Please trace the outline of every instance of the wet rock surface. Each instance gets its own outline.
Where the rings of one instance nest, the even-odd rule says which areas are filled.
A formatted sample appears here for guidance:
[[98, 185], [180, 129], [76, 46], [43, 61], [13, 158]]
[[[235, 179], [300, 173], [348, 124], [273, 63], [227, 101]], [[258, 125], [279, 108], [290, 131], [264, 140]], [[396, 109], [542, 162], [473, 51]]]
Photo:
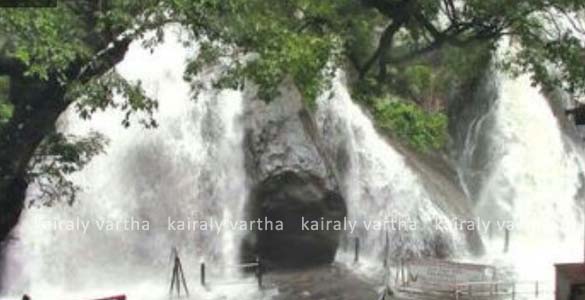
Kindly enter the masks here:
[[251, 191], [246, 207], [246, 214], [251, 221], [260, 219], [283, 224], [282, 230], [258, 230], [246, 236], [242, 244], [242, 261], [253, 261], [258, 255], [271, 267], [295, 268], [329, 263], [333, 261], [338, 245], [341, 232], [324, 230], [303, 230], [302, 224], [303, 220], [316, 221], [325, 221], [342, 220], [346, 215], [346, 207], [339, 190], [339, 185], [327, 159], [320, 150], [319, 141], [313, 120], [303, 104], [298, 90], [290, 83], [284, 82], [280, 90], [281, 96], [269, 103], [254, 98], [253, 94], [248, 98], [245, 117], [246, 133], [245, 139], [246, 171], [251, 181]]
[[320, 148], [314, 122], [302, 102], [301, 96], [293, 84], [284, 82], [280, 89], [280, 97], [268, 103], [251, 96], [247, 96], [244, 119], [245, 123], [245, 150], [246, 156], [245, 161], [248, 174], [253, 183], [257, 184], [284, 172], [308, 173], [322, 181], [327, 189], [334, 191], [338, 190], [338, 184], [333, 172], [333, 168], [329, 165]]

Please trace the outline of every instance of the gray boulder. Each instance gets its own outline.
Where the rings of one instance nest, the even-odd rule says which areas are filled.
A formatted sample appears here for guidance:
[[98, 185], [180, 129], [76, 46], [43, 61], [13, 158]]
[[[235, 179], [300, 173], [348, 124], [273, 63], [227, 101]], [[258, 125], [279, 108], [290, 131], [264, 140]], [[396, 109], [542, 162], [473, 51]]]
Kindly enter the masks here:
[[341, 220], [347, 215], [346, 206], [339, 190], [339, 186], [332, 168], [319, 144], [319, 139], [312, 116], [304, 107], [298, 90], [289, 82], [284, 82], [280, 88], [281, 96], [269, 103], [259, 100], [250, 91], [246, 104], [245, 122], [246, 126], [245, 151], [248, 176], [251, 180], [251, 191], [246, 210], [249, 220], [268, 220], [274, 222], [281, 221], [283, 225], [282, 230], [258, 230], [248, 233], [242, 245], [243, 261], [252, 261], [257, 254], [271, 267], [300, 267], [328, 263], [333, 261], [339, 242], [340, 232], [332, 230], [303, 230], [301, 221], [318, 221]]

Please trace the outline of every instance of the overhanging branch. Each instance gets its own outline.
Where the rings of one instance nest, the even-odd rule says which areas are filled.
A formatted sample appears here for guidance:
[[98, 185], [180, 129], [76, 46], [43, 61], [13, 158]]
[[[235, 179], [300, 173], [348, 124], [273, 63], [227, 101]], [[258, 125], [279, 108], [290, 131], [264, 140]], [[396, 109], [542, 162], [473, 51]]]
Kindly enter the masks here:
[[373, 55], [366, 62], [359, 70], [360, 77], [363, 77], [372, 67], [376, 61], [380, 60], [380, 58], [384, 52], [391, 48], [394, 36], [403, 25], [403, 22], [399, 21], [393, 21], [384, 31], [381, 38], [377, 48]]
[[82, 68], [78, 75], [77, 80], [82, 82], [86, 82], [95, 77], [103, 74], [112, 68], [121, 61], [124, 57], [133, 39], [128, 37], [115, 42], [114, 41], [113, 45], [95, 57], [89, 64]]
[[123, 59], [132, 41], [138, 38], [147, 31], [156, 29], [171, 23], [179, 23], [180, 20], [169, 18], [168, 19], [158, 20], [154, 22], [149, 22], [141, 26], [129, 33], [124, 34], [115, 41], [113, 41], [109, 47], [99, 52], [89, 63], [82, 67], [77, 76], [77, 81], [86, 82], [96, 76], [100, 76], [112, 68]]
[[438, 40], [430, 44], [425, 47], [418, 49], [398, 57], [394, 57], [387, 59], [385, 63], [395, 65], [404, 64], [428, 54], [438, 50], [442, 47], [449, 44], [450, 45], [458, 47], [466, 47], [478, 42], [498, 38], [506, 33], [500, 32], [498, 33], [494, 33], [487, 35], [479, 35], [468, 38], [464, 40], [460, 40], [454, 37], [449, 37]]

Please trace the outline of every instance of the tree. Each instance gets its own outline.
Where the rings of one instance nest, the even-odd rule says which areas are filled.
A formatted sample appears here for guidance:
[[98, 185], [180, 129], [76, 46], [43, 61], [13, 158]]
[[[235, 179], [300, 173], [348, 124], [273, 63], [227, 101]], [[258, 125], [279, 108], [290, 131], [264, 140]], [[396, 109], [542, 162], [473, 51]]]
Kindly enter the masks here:
[[[362, 77], [372, 69], [372, 64], [377, 63], [380, 81], [384, 79], [389, 65], [406, 62], [437, 50], [446, 45], [464, 47], [483, 41], [489, 43], [492, 49], [501, 38], [507, 37], [516, 42], [520, 50], [507, 61], [510, 66], [515, 65], [521, 72], [531, 72], [535, 81], [546, 88], [561, 87], [572, 93], [583, 94], [585, 85], [583, 68], [574, 66], [584, 57], [583, 41], [579, 41], [584, 32], [582, 12], [585, 8], [585, 2], [576, 0], [536, 0], [504, 1], [500, 0], [482, 1], [457, 1], [449, 0], [437, 1], [409, 0], [391, 1], [363, 0], [364, 5], [374, 8], [390, 20], [379, 41], [375, 52], [364, 64], [357, 66]], [[396, 34], [404, 28], [407, 36], [399, 47], [395, 46]], [[408, 49], [401, 55], [392, 55], [400, 51], [402, 47]], [[553, 74], [551, 68], [554, 64], [557, 74]]]
[[[466, 73], [457, 73], [465, 68], [477, 74], [478, 70], [472, 65], [487, 67], [490, 56], [504, 37], [514, 42], [518, 50], [507, 57], [500, 66], [519, 72], [532, 74], [534, 82], [546, 89], [561, 88], [577, 97], [585, 94], [585, 70], [582, 66], [585, 51], [581, 38], [584, 34], [583, 17], [585, 2], [578, 0], [386, 0], [295, 0], [275, 1], [253, 0], [227, 0], [223, 1], [173, 1], [188, 16], [192, 11], [205, 26], [199, 26], [195, 36], [203, 41], [202, 54], [192, 64], [188, 72], [197, 73], [204, 65], [216, 62], [222, 57], [231, 62], [222, 79], [217, 81], [218, 86], [241, 87], [247, 79], [259, 85], [259, 95], [266, 100], [273, 98], [277, 91], [278, 84], [286, 76], [290, 76], [299, 88], [309, 106], [327, 86], [333, 70], [338, 67], [357, 70], [357, 79], [354, 83], [354, 92], [366, 91], [366, 103], [375, 107], [376, 98], [385, 98], [397, 93], [408, 98], [415, 98], [404, 75], [404, 67], [418, 64], [451, 63], [449, 75], [465, 79]], [[459, 59], [445, 58], [448, 49], [469, 49], [465, 51], [455, 51]], [[443, 77], [430, 74], [420, 67], [413, 73], [431, 78]], [[473, 66], [459, 66], [468, 63]]]
[[[42, 177], [41, 188], [45, 182], [57, 185], [52, 188], [61, 188], [48, 193], [52, 197], [73, 199], [76, 189], [64, 178], [67, 174], [79, 169], [94, 155], [102, 150], [102, 138], [96, 135], [82, 139], [68, 137], [55, 132], [55, 123], [60, 114], [73, 103], [82, 117], [89, 118], [93, 112], [110, 107], [116, 107], [127, 112], [122, 124], [129, 125], [131, 113], [140, 110], [149, 114], [156, 108], [156, 102], [144, 96], [139, 83], [130, 83], [117, 74], [113, 68], [124, 56], [132, 40], [142, 37], [144, 33], [169, 21], [162, 1], [155, 0], [137, 1], [116, 0], [110, 1], [86, 0], [81, 1], [59, 1], [56, 8], [1, 8], [0, 16], [0, 83], [9, 86], [8, 93], [0, 97], [0, 208], [0, 242], [6, 237], [9, 231], [16, 223], [23, 207], [28, 184]], [[123, 103], [113, 102], [113, 92], [125, 95]], [[146, 119], [143, 124], [154, 127], [154, 120]]]

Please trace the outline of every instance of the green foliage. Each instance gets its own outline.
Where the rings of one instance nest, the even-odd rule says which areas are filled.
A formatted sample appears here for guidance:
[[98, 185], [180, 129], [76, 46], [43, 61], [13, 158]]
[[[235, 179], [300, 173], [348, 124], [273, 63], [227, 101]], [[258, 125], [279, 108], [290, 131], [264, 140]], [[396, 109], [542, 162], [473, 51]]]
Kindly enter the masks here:
[[[87, 119], [96, 111], [114, 108], [124, 112], [123, 126], [129, 126], [132, 115], [138, 115], [140, 123], [147, 127], [157, 126], [152, 116], [157, 107], [156, 100], [146, 96], [140, 84], [129, 82], [111, 69], [122, 59], [131, 41], [144, 37], [145, 32], [152, 30], [156, 32], [153, 38], [144, 41], [143, 47], [152, 47], [162, 40], [162, 26], [173, 18], [166, 0], [151, 0], [65, 1], [59, 0], [56, 8], [16, 9], [0, 8], [0, 75], [16, 76], [23, 85], [51, 91], [64, 97], [48, 97], [44, 100], [42, 95], [35, 95], [29, 99], [7, 99], [3, 89], [5, 80], [0, 80], [0, 126], [11, 118], [13, 110], [17, 110], [23, 126], [36, 123], [25, 120], [35, 118], [52, 118], [73, 102], [81, 117]], [[92, 157], [103, 150], [103, 139], [96, 135], [80, 138], [63, 136], [52, 132], [52, 126], [41, 128], [24, 128], [28, 132], [33, 132], [31, 142], [37, 144], [36, 137], [45, 137], [31, 161], [17, 161], [14, 165], [28, 166], [29, 182], [35, 182], [40, 190], [34, 201], [39, 202], [45, 198], [48, 205], [59, 199], [72, 203], [78, 188], [68, 179], [68, 175], [81, 169]], [[13, 154], [18, 147], [10, 144], [15, 132], [3, 132], [1, 148], [10, 149], [2, 152], [16, 157], [1, 157], [0, 176], [10, 178], [26, 170], [17, 170], [6, 162], [24, 158]], [[42, 103], [49, 100], [55, 103]], [[22, 129], [16, 126], [8, 128]]]
[[376, 125], [388, 133], [393, 135], [421, 151], [428, 151], [441, 149], [448, 140], [447, 125], [447, 117], [440, 109], [428, 109], [424, 104], [435, 99], [445, 102], [453, 88], [479, 75], [489, 65], [491, 52], [489, 48], [479, 44], [474, 51], [464, 50], [454, 47], [446, 47], [432, 60], [417, 60], [400, 68], [392, 74], [394, 82], [379, 82], [375, 77], [369, 76], [359, 81], [354, 90], [353, 97], [365, 105], [372, 111]]
[[0, 78], [0, 127], [7, 122], [12, 117], [13, 111], [13, 105], [8, 101], [9, 83], [9, 78], [5, 76]]
[[273, 47], [266, 47], [257, 59], [248, 64], [244, 70], [244, 74], [250, 78], [261, 87], [259, 91], [259, 96], [263, 99], [268, 100], [277, 96], [277, 89], [279, 84], [287, 75], [291, 77], [299, 88], [305, 100], [309, 106], [313, 105], [315, 99], [327, 84], [327, 80], [325, 67], [331, 55], [333, 42], [323, 37], [301, 35], [292, 33], [284, 32], [275, 42]]
[[[489, 65], [492, 52], [488, 44], [480, 43], [468, 48], [463, 48], [446, 46], [430, 59], [419, 59], [397, 69], [393, 74], [393, 82], [381, 82], [370, 76], [363, 80], [355, 91], [355, 98], [369, 106], [373, 112], [376, 124], [421, 151], [437, 150], [443, 147], [448, 139], [447, 126], [447, 117], [440, 109], [430, 109], [424, 104], [437, 100], [446, 102], [452, 89], [480, 75]], [[388, 98], [393, 100], [379, 100]]]
[[5, 54], [16, 58], [23, 62], [28, 68], [27, 75], [36, 76], [47, 80], [50, 72], [62, 72], [77, 58], [88, 58], [91, 54], [83, 39], [85, 33], [78, 17], [64, 5], [60, 5], [56, 8], [24, 9], [0, 9], [0, 33], [9, 36], [9, 46]]
[[[196, 1], [174, 0], [172, 6], [174, 11], [185, 16], [194, 32], [196, 38], [208, 38], [218, 49], [212, 56], [202, 55], [190, 71], [200, 70], [202, 66], [223, 56], [229, 67], [218, 82], [219, 87], [241, 88], [248, 79], [259, 85], [259, 96], [268, 101], [278, 94], [278, 84], [289, 75], [300, 89], [308, 104], [328, 86], [332, 68], [343, 67], [349, 61], [360, 71], [366, 72], [357, 81], [358, 89], [365, 84], [359, 81], [368, 81], [382, 63], [373, 62], [368, 70], [366, 62], [374, 61], [382, 46], [380, 31], [395, 22], [400, 22], [400, 30], [385, 43], [392, 47], [386, 51], [389, 71], [383, 78], [376, 78], [379, 82], [378, 90], [392, 92], [421, 102], [430, 95], [443, 95], [463, 81], [473, 77], [489, 63], [494, 46], [504, 36], [513, 36], [526, 50], [512, 60], [525, 71], [533, 73], [535, 82], [559, 86], [570, 92], [581, 92], [585, 84], [585, 73], [576, 61], [582, 59], [583, 47], [571, 38], [542, 38], [548, 34], [550, 20], [541, 16], [555, 11], [572, 12], [585, 9], [585, 2], [566, 0], [526, 0], [512, 1], [498, 0], [486, 1], [480, 0], [450, 1], [421, 0], [403, 1], [371, 0], [356, 1], [346, 0], [291, 0], [275, 1], [253, 0]], [[551, 79], [551, 67], [558, 63], [562, 72], [553, 83]]]
[[[26, 68], [24, 74], [33, 80], [50, 81], [58, 81], [68, 92], [67, 99], [47, 99], [47, 101], [63, 101], [74, 102], [83, 118], [88, 119], [93, 112], [110, 107], [121, 109], [126, 113], [122, 123], [126, 126], [130, 125], [129, 116], [135, 113], [148, 115], [140, 121], [147, 127], [156, 126], [151, 114], [157, 107], [156, 101], [146, 96], [139, 83], [130, 83], [114, 72], [104, 72], [113, 66], [108, 67], [96, 77], [84, 78], [85, 74], [110, 62], [106, 52], [112, 51], [113, 42], [122, 39], [135, 39], [143, 37], [144, 33], [152, 29], [157, 32], [153, 39], [145, 41], [144, 46], [151, 47], [162, 40], [162, 25], [171, 20], [167, 12], [166, 1], [152, 0], [137, 1], [131, 0], [114, 0], [101, 2], [87, 1], [58, 1], [57, 8], [13, 9], [0, 9], [0, 36], [7, 37], [6, 42], [0, 45], [0, 56], [18, 59]], [[115, 92], [125, 98], [121, 103], [115, 103], [111, 96]], [[122, 45], [122, 54], [126, 51]]]
[[376, 99], [374, 107], [374, 116], [379, 127], [386, 130], [404, 140], [420, 151], [427, 151], [443, 147], [447, 140], [447, 117], [442, 113], [429, 113], [424, 111], [417, 105], [398, 100], [390, 100]]
[[101, 4], [91, 1], [57, 1], [57, 7], [28, 9], [16, 8], [4, 8], [0, 10], [0, 36], [8, 36], [8, 42], [0, 54], [16, 58], [27, 66], [26, 75], [37, 77], [46, 80], [51, 76], [57, 76], [66, 84], [68, 72], [72, 64], [90, 60], [109, 43], [105, 38], [117, 38], [117, 35], [134, 34], [138, 37], [142, 36], [145, 29], [151, 28], [147, 25], [161, 23], [165, 15], [165, 7], [161, 1], [155, 0], [121, 0], [105, 1]]
[[12, 116], [13, 112], [13, 106], [9, 104], [5, 103], [0, 103], [0, 125], [4, 124], [8, 122]]
[[74, 202], [76, 195], [80, 188], [68, 179], [68, 175], [72, 174], [80, 170], [95, 156], [105, 152], [105, 147], [108, 142], [106, 138], [99, 133], [93, 132], [85, 137], [79, 137], [57, 133], [48, 136], [39, 147], [31, 163], [31, 167], [28, 173], [28, 180], [35, 183], [39, 190], [30, 199], [30, 205], [41, 205], [50, 206], [58, 202], [64, 202], [70, 205]]
[[423, 64], [415, 64], [407, 67], [406, 68], [403, 73], [404, 79], [407, 83], [406, 87], [415, 97], [420, 98], [431, 96], [437, 85], [437, 75], [431, 66]]
[[434, 98], [443, 99], [447, 99], [451, 90], [481, 75], [483, 71], [489, 68], [492, 53], [490, 45], [481, 43], [476, 45], [464, 48], [446, 46], [439, 51], [433, 59], [420, 59], [409, 64], [396, 74], [398, 85], [393, 87], [394, 91], [400, 93], [401, 96], [412, 98], [419, 103], [423, 103]]
[[[316, 98], [329, 84], [331, 78], [333, 63], [339, 56], [342, 45], [337, 33], [328, 31], [320, 21], [339, 16], [337, 10], [341, 5], [350, 1], [318, 1], [296, 0], [274, 2], [259, 0], [228, 0], [217, 3], [213, 1], [206, 1], [207, 5], [177, 1], [191, 18], [203, 18], [205, 23], [204, 29], [196, 32], [214, 41], [213, 46], [206, 45], [202, 47], [201, 55], [191, 62], [187, 77], [194, 78], [192, 74], [221, 57], [228, 67], [217, 81], [216, 87], [241, 88], [247, 78], [258, 86], [258, 94], [260, 98], [269, 101], [278, 95], [279, 84], [287, 77], [291, 78], [298, 87], [308, 106], [313, 106]], [[194, 12], [201, 9], [207, 12], [203, 16]]]
[[[122, 110], [125, 114], [121, 124], [125, 127], [130, 126], [131, 122], [130, 118], [133, 114], [138, 113], [143, 117], [138, 121], [147, 128], [158, 126], [153, 117], [153, 113], [158, 107], [158, 103], [156, 100], [146, 96], [140, 82], [131, 83], [114, 71], [110, 71], [102, 76], [94, 79], [87, 83], [83, 84], [72, 84], [68, 97], [75, 99], [75, 105], [81, 118], [86, 119], [90, 119], [93, 113], [111, 108]], [[116, 99], [115, 95], [121, 96]]]
[[464, 82], [481, 74], [485, 69], [489, 68], [494, 49], [493, 41], [484, 41], [462, 48], [460, 47], [448, 46], [442, 49], [441, 54], [441, 63], [438, 77], [442, 80], [442, 83], [454, 82], [456, 85]]

